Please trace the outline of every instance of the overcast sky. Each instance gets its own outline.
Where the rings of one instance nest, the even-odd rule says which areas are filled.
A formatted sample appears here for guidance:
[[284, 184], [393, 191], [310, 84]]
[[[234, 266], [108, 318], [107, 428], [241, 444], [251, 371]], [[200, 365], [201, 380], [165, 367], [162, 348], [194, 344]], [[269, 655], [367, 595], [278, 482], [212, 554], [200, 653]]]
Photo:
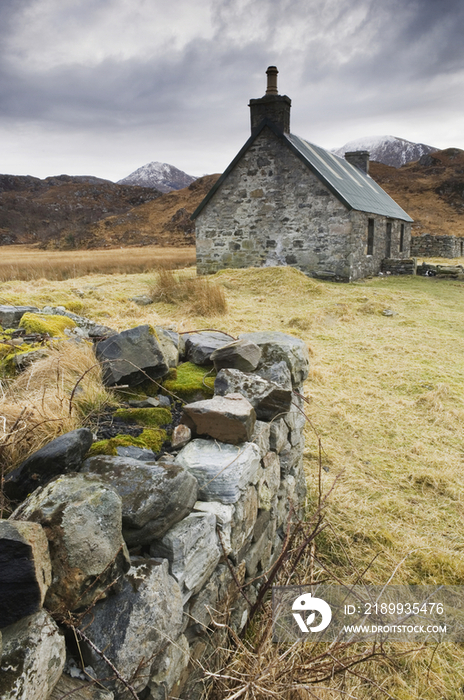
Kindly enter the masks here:
[[116, 181], [148, 162], [169, 162], [193, 176], [223, 171], [249, 136], [249, 99], [261, 97], [266, 90], [266, 67], [277, 64], [279, 92], [292, 98], [291, 131], [328, 149], [364, 136], [389, 134], [441, 148], [453, 146], [464, 149], [464, 0], [0, 0], [0, 172], [44, 177], [57, 174], [90, 174]]

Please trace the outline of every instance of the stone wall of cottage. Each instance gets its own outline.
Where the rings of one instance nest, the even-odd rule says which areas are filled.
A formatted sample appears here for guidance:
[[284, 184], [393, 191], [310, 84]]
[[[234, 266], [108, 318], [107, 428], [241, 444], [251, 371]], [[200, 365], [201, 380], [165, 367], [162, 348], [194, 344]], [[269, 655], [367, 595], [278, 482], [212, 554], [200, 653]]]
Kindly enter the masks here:
[[[79, 700], [125, 700], [135, 693], [145, 700], [163, 700], [167, 697], [200, 700], [204, 695], [204, 669], [213, 670], [215, 647], [227, 644], [227, 625], [236, 632], [243, 630], [262, 583], [278, 559], [291, 521], [302, 515], [306, 497], [303, 455], [305, 422], [302, 386], [309, 369], [309, 352], [303, 340], [278, 332], [248, 333], [233, 342], [227, 334], [217, 332], [195, 333], [182, 337], [173, 332], [142, 326], [109, 336], [96, 344], [96, 356], [106, 366], [105, 381], [109, 387], [123, 383], [137, 387], [139, 369], [160, 379], [183, 361], [217, 369], [213, 398], [195, 398], [183, 405], [181, 422], [173, 429], [170, 450], [158, 457], [146, 449], [119, 446], [117, 455], [87, 456], [94, 437], [87, 427], [70, 432], [50, 442], [7, 476], [4, 492], [20, 503], [8, 520], [0, 520], [0, 697], [4, 700], [57, 700], [69, 695]], [[0, 321], [14, 323], [24, 316], [24, 309], [0, 306]], [[73, 318], [87, 338], [93, 327], [89, 321], [60, 309], [50, 310]], [[174, 412], [174, 398], [158, 395]]]
[[437, 236], [427, 233], [420, 236], [413, 236], [411, 240], [411, 255], [418, 257], [433, 257], [454, 258], [464, 256], [464, 239], [454, 236]]
[[[291, 265], [311, 276], [346, 281], [378, 273], [385, 254], [385, 234], [387, 221], [385, 217], [349, 211], [329, 190], [270, 129], [264, 129], [225, 180], [196, 220], [197, 270], [199, 274], [209, 274], [228, 267], [235, 268], [256, 266]], [[388, 219], [392, 224], [392, 257], [409, 257], [410, 224], [405, 223], [404, 251], [399, 253], [400, 221]], [[376, 234], [373, 256], [367, 256], [367, 220], [371, 217], [375, 219]]]
[[[411, 224], [382, 216], [353, 210], [350, 215], [352, 224], [352, 249], [351, 258], [352, 280], [378, 274], [382, 267], [382, 262], [385, 258], [406, 259], [410, 257]], [[374, 221], [374, 241], [372, 254], [368, 255], [368, 222], [370, 218]], [[390, 253], [387, 257], [386, 231], [388, 222], [392, 227]], [[400, 252], [401, 225], [404, 225], [403, 250]]]
[[199, 274], [208, 274], [227, 267], [291, 265], [312, 276], [328, 274], [343, 279], [349, 279], [350, 214], [347, 210], [270, 129], [265, 128], [261, 133], [198, 217], [196, 221], [197, 255], [197, 269]]

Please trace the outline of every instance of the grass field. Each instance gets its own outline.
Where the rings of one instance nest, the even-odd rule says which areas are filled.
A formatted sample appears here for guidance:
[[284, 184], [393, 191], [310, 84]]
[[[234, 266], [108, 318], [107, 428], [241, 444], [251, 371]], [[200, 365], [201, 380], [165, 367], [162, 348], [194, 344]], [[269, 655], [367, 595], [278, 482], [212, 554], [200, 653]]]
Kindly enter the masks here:
[[[223, 271], [210, 278], [224, 289], [229, 311], [213, 318], [193, 315], [184, 306], [160, 301], [143, 308], [128, 300], [130, 296], [149, 293], [156, 281], [156, 272], [141, 274], [86, 275], [67, 281], [5, 281], [0, 284], [0, 304], [61, 304], [120, 330], [140, 323], [173, 324], [181, 331], [213, 327], [235, 335], [252, 330], [278, 330], [304, 338], [311, 350], [311, 371], [304, 390], [309, 402], [308, 415], [321, 437], [323, 448], [323, 489], [328, 492], [337, 476], [338, 480], [325, 508], [328, 527], [316, 543], [316, 558], [344, 583], [350, 583], [365, 569], [364, 581], [383, 585], [392, 577], [392, 583], [464, 584], [464, 283], [457, 281], [416, 277], [380, 277], [345, 285], [313, 281], [290, 267]], [[400, 700], [462, 699], [464, 684], [464, 649], [454, 645], [420, 649], [414, 654], [385, 661], [370, 672], [379, 687], [372, 687], [358, 678], [349, 679], [337, 692], [317, 690], [300, 697], [371, 699], [391, 696]], [[308, 427], [305, 455], [310, 509], [316, 500], [318, 476], [318, 443], [313, 431]], [[191, 268], [179, 271], [180, 279], [195, 276]]]

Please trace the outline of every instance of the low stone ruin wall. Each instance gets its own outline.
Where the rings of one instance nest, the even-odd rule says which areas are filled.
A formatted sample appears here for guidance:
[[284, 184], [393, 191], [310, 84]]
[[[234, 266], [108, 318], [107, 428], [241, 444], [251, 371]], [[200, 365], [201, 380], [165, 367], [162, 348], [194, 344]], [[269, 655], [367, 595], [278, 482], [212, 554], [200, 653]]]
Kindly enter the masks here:
[[431, 234], [424, 234], [420, 236], [413, 236], [411, 239], [411, 244], [410, 248], [411, 256], [420, 257], [433, 257], [454, 258], [464, 256], [464, 239], [454, 236], [435, 236]]
[[[202, 668], [208, 667], [218, 628], [213, 622], [227, 623], [236, 633], [243, 629], [264, 577], [278, 558], [290, 518], [299, 514], [306, 498], [306, 484], [303, 470], [304, 420], [301, 390], [309, 368], [307, 348], [301, 340], [281, 333], [247, 333], [236, 342], [223, 333], [192, 333], [184, 341], [170, 330], [163, 334], [146, 326], [110, 336], [97, 345], [97, 355], [104, 364], [107, 385], [138, 384], [140, 371], [159, 380], [184, 359], [217, 368], [213, 397], [184, 404], [180, 425], [173, 429], [170, 449], [156, 459], [144, 450], [118, 448], [118, 455], [87, 455], [94, 438], [86, 427], [61, 436], [33, 455], [7, 478], [5, 491], [21, 502], [8, 520], [0, 521], [0, 623], [3, 645], [0, 667], [0, 697], [4, 700], [58, 700], [73, 691], [71, 697], [104, 700], [138, 697], [144, 700], [163, 700], [168, 697], [192, 699], [203, 697]], [[136, 359], [134, 348], [144, 349]]]
[[403, 259], [398, 259], [386, 258], [382, 260], [381, 271], [386, 274], [397, 275], [415, 275], [416, 273], [417, 262], [415, 258]]

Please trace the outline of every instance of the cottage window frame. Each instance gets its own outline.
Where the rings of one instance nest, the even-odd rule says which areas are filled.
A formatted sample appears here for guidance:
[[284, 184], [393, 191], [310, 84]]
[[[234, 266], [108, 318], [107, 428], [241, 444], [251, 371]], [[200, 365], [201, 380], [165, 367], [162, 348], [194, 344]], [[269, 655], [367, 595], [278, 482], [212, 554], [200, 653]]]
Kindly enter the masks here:
[[368, 218], [367, 244], [367, 255], [371, 257], [374, 253], [375, 226], [375, 220], [372, 218]]

